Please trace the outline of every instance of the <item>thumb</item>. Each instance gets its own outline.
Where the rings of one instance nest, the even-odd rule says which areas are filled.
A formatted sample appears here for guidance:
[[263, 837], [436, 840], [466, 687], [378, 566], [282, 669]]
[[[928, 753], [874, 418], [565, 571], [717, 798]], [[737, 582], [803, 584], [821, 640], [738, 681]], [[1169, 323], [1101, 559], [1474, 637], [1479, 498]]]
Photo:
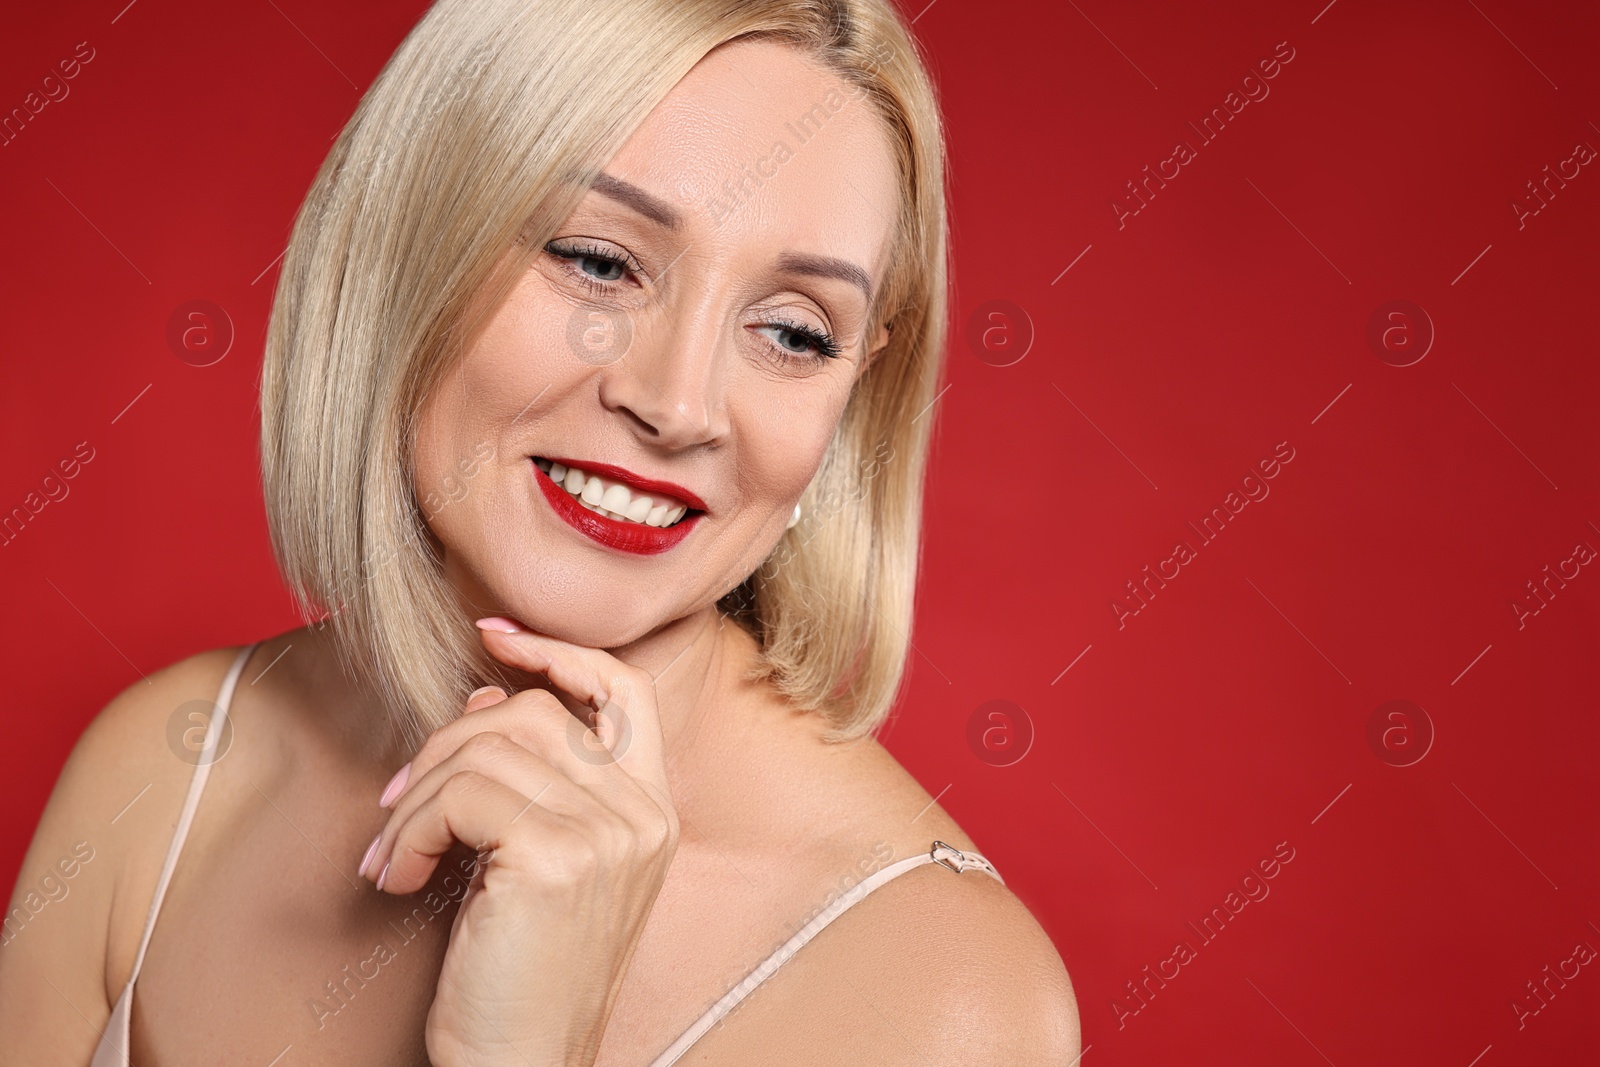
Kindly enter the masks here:
[[490, 685], [479, 688], [469, 695], [463, 710], [463, 715], [492, 706], [509, 698], [504, 690], [497, 686]]

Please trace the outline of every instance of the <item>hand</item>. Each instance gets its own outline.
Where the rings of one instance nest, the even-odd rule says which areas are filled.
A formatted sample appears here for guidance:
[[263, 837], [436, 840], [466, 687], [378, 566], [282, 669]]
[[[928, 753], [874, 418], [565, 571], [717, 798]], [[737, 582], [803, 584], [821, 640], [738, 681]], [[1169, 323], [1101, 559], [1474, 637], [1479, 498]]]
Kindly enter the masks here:
[[545, 674], [554, 685], [597, 710], [593, 732], [548, 691], [530, 689], [509, 697], [495, 687], [473, 694], [462, 717], [434, 732], [413, 758], [391, 802], [393, 811], [362, 871], [384, 892], [407, 894], [421, 889], [456, 840], [488, 853], [457, 912], [426, 1028], [426, 1050], [436, 1067], [592, 1065], [623, 976], [676, 849], [679, 827], [667, 783], [653, 677], [602, 652], [529, 632], [501, 618], [479, 621], [489, 654], [510, 666]]

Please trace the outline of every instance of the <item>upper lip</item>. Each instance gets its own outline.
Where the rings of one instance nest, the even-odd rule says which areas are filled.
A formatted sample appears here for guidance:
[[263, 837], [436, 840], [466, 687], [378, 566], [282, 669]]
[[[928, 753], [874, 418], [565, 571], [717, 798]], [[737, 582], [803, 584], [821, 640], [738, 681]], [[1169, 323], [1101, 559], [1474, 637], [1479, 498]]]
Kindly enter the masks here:
[[539, 456], [554, 464], [559, 464], [612, 479], [644, 492], [670, 496], [692, 508], [703, 512], [709, 509], [700, 497], [684, 487], [668, 481], [644, 477], [619, 466], [593, 461], [572, 459], [556, 456]]

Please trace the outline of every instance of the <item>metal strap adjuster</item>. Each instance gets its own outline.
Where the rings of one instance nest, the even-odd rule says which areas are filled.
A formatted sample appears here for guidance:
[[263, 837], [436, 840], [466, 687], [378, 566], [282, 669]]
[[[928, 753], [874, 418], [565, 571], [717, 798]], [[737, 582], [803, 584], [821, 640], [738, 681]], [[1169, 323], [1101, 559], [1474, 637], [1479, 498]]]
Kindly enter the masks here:
[[[969, 860], [965, 853], [942, 841], [935, 840], [930, 852], [933, 862], [938, 863], [959, 874], [970, 866], [976, 865], [973, 861]], [[941, 850], [956, 857], [956, 862], [952, 863], [940, 854]]]

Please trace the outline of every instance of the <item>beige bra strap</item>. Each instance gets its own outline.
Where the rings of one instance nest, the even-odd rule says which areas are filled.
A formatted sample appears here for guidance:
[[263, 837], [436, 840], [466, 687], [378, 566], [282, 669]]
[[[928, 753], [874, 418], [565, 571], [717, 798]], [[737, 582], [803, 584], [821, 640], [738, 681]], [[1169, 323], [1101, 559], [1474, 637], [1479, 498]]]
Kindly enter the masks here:
[[197, 762], [174, 835], [171, 841], [149, 910], [139, 947], [128, 982], [130, 987], [139, 974], [159, 911], [208, 779], [236, 685], [249, 657], [261, 642], [257, 642], [241, 649], [222, 683], [216, 702], [216, 708], [208, 723], [203, 746], [196, 756]]
[[773, 953], [690, 1027], [652, 1063], [649, 1067], [671, 1067], [696, 1041], [807, 943], [855, 903], [890, 880], [920, 865], [935, 862], [959, 874], [968, 869], [977, 869], [1003, 883], [1004, 879], [987, 859], [975, 851], [962, 851], [936, 839], [928, 852], [918, 854], [885, 867], [853, 886], [828, 906], [786, 943]]

